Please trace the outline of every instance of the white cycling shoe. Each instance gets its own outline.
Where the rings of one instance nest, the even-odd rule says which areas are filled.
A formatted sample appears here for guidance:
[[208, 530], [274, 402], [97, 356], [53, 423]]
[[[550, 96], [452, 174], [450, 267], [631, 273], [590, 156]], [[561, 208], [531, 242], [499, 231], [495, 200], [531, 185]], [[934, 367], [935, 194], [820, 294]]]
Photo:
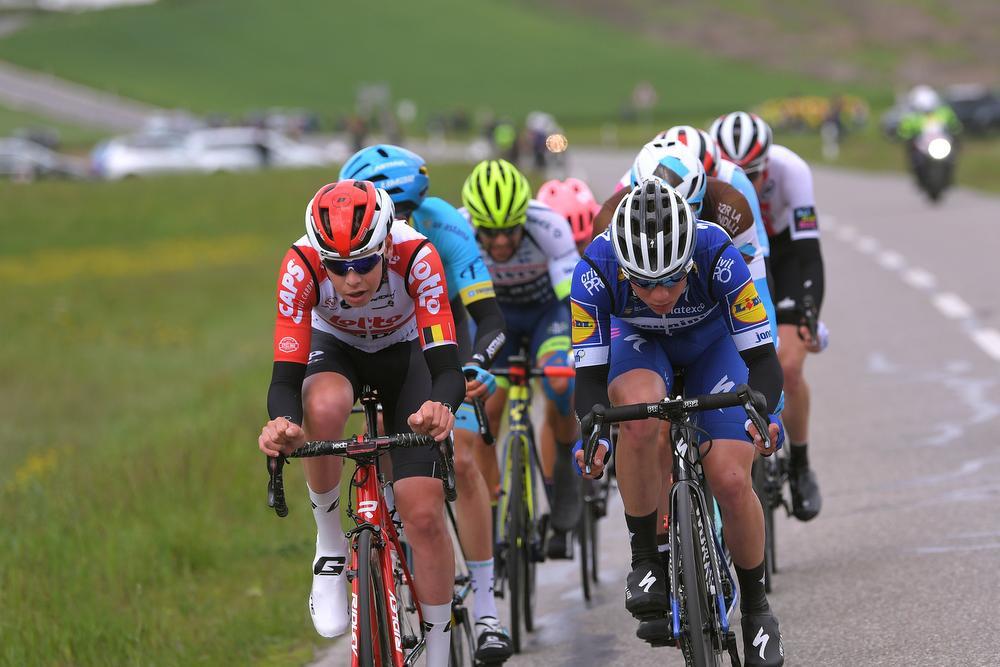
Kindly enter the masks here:
[[321, 552], [318, 546], [313, 565], [313, 582], [309, 602], [310, 613], [317, 633], [324, 637], [331, 638], [344, 634], [348, 628], [350, 619], [346, 586], [346, 572], [347, 566], [346, 557], [343, 553]]

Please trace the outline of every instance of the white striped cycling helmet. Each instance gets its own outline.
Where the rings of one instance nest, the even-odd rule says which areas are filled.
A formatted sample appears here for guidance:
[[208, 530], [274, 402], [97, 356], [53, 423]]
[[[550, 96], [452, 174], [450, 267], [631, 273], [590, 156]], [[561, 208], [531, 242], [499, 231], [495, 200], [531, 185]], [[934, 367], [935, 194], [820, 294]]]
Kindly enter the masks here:
[[678, 142], [659, 141], [655, 140], [648, 143], [641, 149], [634, 162], [630, 173], [631, 185], [635, 185], [650, 178], [659, 178], [675, 189], [681, 194], [696, 213], [700, 212], [707, 185], [707, 178], [703, 165], [688, 147]]
[[712, 176], [717, 174], [719, 162], [721, 158], [718, 145], [708, 132], [688, 125], [678, 125], [662, 132], [655, 136], [653, 141], [678, 142], [685, 145], [694, 152], [702, 164], [707, 175]]
[[657, 178], [641, 181], [621, 201], [614, 212], [611, 230], [612, 245], [622, 270], [631, 278], [656, 281], [690, 269], [696, 245], [697, 229], [695, 217], [688, 203], [676, 190]]
[[737, 111], [722, 116], [715, 120], [709, 130], [709, 134], [715, 139], [723, 156], [737, 164], [747, 172], [755, 172], [762, 168], [772, 142], [772, 132], [767, 123], [757, 115], [749, 112]]

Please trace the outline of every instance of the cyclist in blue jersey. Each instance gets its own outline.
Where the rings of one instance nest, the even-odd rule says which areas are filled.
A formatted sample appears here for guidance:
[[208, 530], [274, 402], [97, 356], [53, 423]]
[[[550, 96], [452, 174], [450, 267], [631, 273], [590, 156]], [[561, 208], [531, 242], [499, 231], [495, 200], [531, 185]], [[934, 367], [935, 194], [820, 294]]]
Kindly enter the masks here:
[[[661, 400], [667, 396], [678, 373], [684, 373], [685, 391], [691, 395], [724, 392], [743, 382], [764, 394], [771, 414], [777, 408], [783, 377], [763, 305], [743, 257], [720, 226], [696, 220], [685, 198], [656, 177], [639, 183], [617, 206], [610, 227], [592, 242], [574, 271], [571, 296], [573, 349], [577, 370], [575, 403], [580, 418], [596, 403], [620, 405]], [[764, 593], [764, 533], [762, 509], [752, 488], [750, 471], [756, 449], [769, 454], [780, 444], [778, 424], [772, 423], [767, 434], [757, 434], [738, 408], [703, 413], [698, 424], [713, 441], [702, 445], [704, 471], [720, 509], [725, 537], [739, 580], [746, 666], [782, 666], [783, 651], [778, 624]], [[657, 502], [663, 480], [656, 450], [657, 419], [622, 423], [616, 453], [616, 472], [631, 537], [632, 570], [627, 577], [626, 608], [640, 620], [669, 613], [665, 574], [656, 547]], [[603, 467], [598, 459], [592, 474], [599, 475]]]
[[[496, 380], [487, 370], [505, 342], [505, 325], [489, 273], [480, 256], [479, 249], [466, 221], [452, 205], [440, 198], [427, 196], [429, 180], [425, 162], [419, 155], [397, 146], [382, 144], [363, 149], [351, 157], [341, 169], [340, 178], [367, 180], [386, 190], [393, 201], [397, 218], [406, 219], [435, 246], [444, 264], [448, 294], [454, 316], [460, 359], [467, 364], [463, 368], [467, 378], [467, 399], [484, 398], [495, 390]], [[512, 655], [513, 647], [507, 631], [499, 622], [494, 594], [493, 536], [489, 488], [475, 458], [478, 435], [478, 424], [471, 404], [466, 402], [457, 410], [455, 425], [455, 461], [458, 501], [456, 505], [459, 536], [466, 554], [474, 591], [473, 610], [477, 640], [476, 660], [483, 663], [500, 664]], [[473, 342], [465, 311], [475, 320], [476, 334]]]
[[[499, 367], [527, 341], [528, 352], [538, 367], [570, 365], [569, 310], [568, 299], [572, 274], [579, 256], [570, 226], [566, 219], [534, 199], [526, 177], [506, 160], [488, 160], [477, 164], [462, 189], [463, 213], [474, 228], [483, 260], [490, 272], [508, 329], [508, 340], [497, 361]], [[549, 523], [553, 529], [546, 548], [550, 558], [572, 557], [570, 534], [578, 523], [582, 506], [581, 487], [572, 463], [572, 449], [578, 430], [572, 407], [572, 379], [544, 377], [542, 382], [546, 403], [546, 421], [552, 428], [555, 438], [551, 478], [544, 479], [554, 501]], [[498, 425], [506, 397], [505, 387], [501, 386], [487, 405], [491, 424]]]

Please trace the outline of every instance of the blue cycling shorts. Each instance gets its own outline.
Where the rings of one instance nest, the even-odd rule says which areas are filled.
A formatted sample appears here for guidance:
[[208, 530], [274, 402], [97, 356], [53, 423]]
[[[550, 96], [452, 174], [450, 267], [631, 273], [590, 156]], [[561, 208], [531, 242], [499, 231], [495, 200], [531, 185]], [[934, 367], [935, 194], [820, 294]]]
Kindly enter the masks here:
[[567, 301], [553, 301], [531, 307], [500, 305], [507, 328], [507, 341], [495, 360], [493, 366], [499, 368], [508, 366], [508, 357], [519, 352], [523, 343], [527, 341], [528, 352], [534, 360], [553, 352], [564, 351], [569, 354], [571, 350], [570, 331], [570, 310]]

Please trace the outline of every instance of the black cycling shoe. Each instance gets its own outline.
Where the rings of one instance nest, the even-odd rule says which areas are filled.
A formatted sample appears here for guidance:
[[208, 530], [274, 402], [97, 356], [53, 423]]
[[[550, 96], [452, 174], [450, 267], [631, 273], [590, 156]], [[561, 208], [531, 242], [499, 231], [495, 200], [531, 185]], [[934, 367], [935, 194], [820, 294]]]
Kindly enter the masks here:
[[640, 621], [661, 616], [669, 611], [669, 599], [667, 594], [666, 579], [663, 568], [659, 560], [640, 561], [627, 576], [625, 594], [625, 607], [632, 615]]
[[550, 525], [557, 531], [570, 531], [578, 525], [581, 515], [583, 506], [582, 487], [582, 480], [575, 472], [572, 454], [569, 448], [559, 447], [557, 451], [557, 458], [553, 475], [554, 492], [552, 501], [553, 505], [550, 515]]
[[[641, 620], [636, 632], [636, 636], [654, 647], [665, 646], [676, 646], [676, 640], [673, 635], [671, 611], [659, 614], [647, 616]], [[669, 602], [670, 587], [669, 572], [669, 551], [659, 551], [659, 555], [662, 568], [665, 573], [664, 582], [665, 590]]]
[[573, 535], [571, 532], [561, 531], [553, 528], [546, 545], [546, 556], [550, 559], [573, 559]]
[[789, 473], [789, 482], [792, 496], [793, 514], [796, 518], [802, 521], [808, 521], [814, 518], [819, 514], [822, 504], [822, 500], [815, 474], [810, 468], [806, 467], [797, 468], [793, 466]]
[[783, 647], [777, 619], [768, 611], [764, 613], [744, 615], [742, 619], [742, 628], [745, 663], [745, 667], [781, 667], [784, 663], [784, 656]]
[[495, 617], [487, 616], [479, 619], [475, 625], [475, 630], [477, 645], [474, 658], [477, 665], [500, 665], [513, 655], [513, 647], [511, 639], [507, 631]]

